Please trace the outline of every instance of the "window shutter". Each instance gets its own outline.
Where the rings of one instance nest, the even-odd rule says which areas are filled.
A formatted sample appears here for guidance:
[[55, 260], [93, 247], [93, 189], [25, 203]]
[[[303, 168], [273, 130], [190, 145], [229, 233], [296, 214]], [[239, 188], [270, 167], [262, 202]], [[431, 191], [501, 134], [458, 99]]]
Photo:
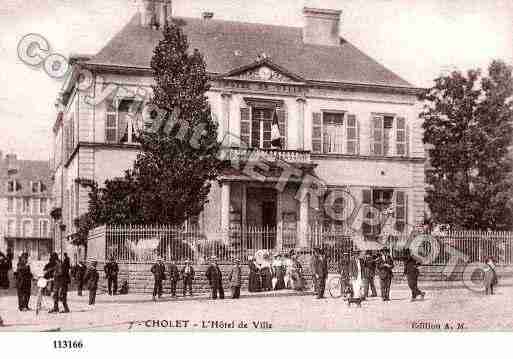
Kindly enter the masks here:
[[370, 207], [372, 204], [372, 191], [368, 189], [364, 189], [363, 191], [362, 189], [362, 201], [363, 209], [362, 214], [363, 218], [362, 219], [362, 232], [365, 236], [366, 235], [372, 234], [372, 226], [367, 222], [365, 220], [370, 214]]
[[276, 110], [278, 121], [278, 125], [281, 137], [282, 145], [282, 149], [286, 149], [287, 147], [287, 113], [285, 109], [281, 108], [277, 108]]
[[240, 133], [241, 145], [244, 145], [245, 147], [249, 147], [250, 143], [250, 128], [251, 124], [250, 117], [250, 109], [248, 108], [240, 108]]
[[410, 129], [408, 123], [406, 123], [405, 131], [406, 133], [406, 145], [405, 143], [406, 149], [406, 156], [410, 156], [410, 143], [409, 145], [410, 139]]
[[398, 117], [396, 120], [396, 154], [399, 156], [406, 156], [407, 154], [407, 134], [406, 119], [403, 117]]
[[346, 127], [347, 135], [346, 134], [347, 142], [346, 140], [347, 146], [347, 154], [358, 154], [358, 127], [356, 117], [354, 114], [349, 114], [347, 117]]
[[383, 118], [378, 116], [373, 116], [371, 123], [371, 130], [370, 132], [371, 136], [370, 141], [371, 147], [370, 151], [371, 155], [382, 155], [383, 151], [383, 145], [382, 141], [383, 137]]
[[106, 104], [107, 110], [106, 108], [105, 127], [105, 142], [112, 143], [117, 142], [117, 116], [115, 100], [113, 99], [107, 99]]
[[407, 221], [407, 194], [403, 191], [396, 191], [395, 196], [395, 229], [400, 232], [403, 232]]
[[322, 113], [318, 112], [314, 112], [312, 115], [312, 152], [315, 153], [321, 153], [322, 151]]

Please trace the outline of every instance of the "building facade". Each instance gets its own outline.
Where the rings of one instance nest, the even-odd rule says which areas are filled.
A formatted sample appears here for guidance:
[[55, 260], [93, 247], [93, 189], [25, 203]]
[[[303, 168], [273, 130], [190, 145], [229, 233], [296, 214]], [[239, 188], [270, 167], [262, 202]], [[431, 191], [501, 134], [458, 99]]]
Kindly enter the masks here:
[[49, 162], [43, 161], [19, 160], [15, 154], [7, 154], [4, 158], [0, 151], [0, 250], [5, 252], [8, 248], [12, 248], [16, 258], [23, 252], [28, 252], [32, 260], [46, 260], [53, 247], [50, 214], [52, 181]]
[[[369, 215], [365, 204], [382, 210], [394, 208], [389, 230], [403, 233], [409, 225], [421, 223], [424, 217], [424, 152], [418, 95], [421, 91], [361, 52], [339, 34], [341, 11], [303, 8], [304, 27], [289, 27], [216, 20], [213, 13], [204, 13], [203, 18], [181, 18], [191, 49], [198, 49], [204, 56], [212, 86], [207, 94], [213, 114], [219, 124], [219, 139], [224, 145], [223, 156], [233, 164], [212, 186], [209, 203], [198, 220], [201, 228], [269, 227], [297, 232], [297, 245], [305, 244], [304, 234], [311, 225], [334, 228], [342, 224], [337, 214], [350, 213], [352, 227], [361, 229], [367, 237], [380, 230], [363, 220]], [[94, 180], [101, 184], [107, 179], [122, 175], [124, 170], [131, 167], [138, 151], [135, 133], [152, 119], [141, 102], [151, 93], [152, 77], [150, 62], [153, 50], [161, 37], [161, 25], [172, 16], [170, 1], [142, 1], [141, 11], [94, 56], [78, 56], [72, 59], [72, 69], [59, 97], [60, 109], [54, 128], [55, 180], [54, 194], [56, 206], [62, 209], [63, 237], [71, 236], [76, 230], [73, 220], [88, 210], [87, 189], [79, 185], [84, 180]], [[273, 125], [277, 121], [282, 145], [278, 147], [272, 145]], [[282, 239], [278, 236], [269, 241], [270, 248]], [[242, 160], [244, 164], [255, 162], [257, 166], [239, 166]], [[81, 73], [87, 81], [78, 82]]]

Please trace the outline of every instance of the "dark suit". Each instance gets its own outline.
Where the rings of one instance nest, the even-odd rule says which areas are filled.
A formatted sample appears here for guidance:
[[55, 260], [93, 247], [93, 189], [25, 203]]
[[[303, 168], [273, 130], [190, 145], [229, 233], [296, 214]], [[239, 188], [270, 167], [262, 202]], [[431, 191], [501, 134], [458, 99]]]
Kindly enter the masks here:
[[84, 281], [86, 285], [86, 287], [89, 291], [89, 305], [94, 305], [95, 303], [96, 294], [98, 285], [99, 278], [99, 274], [96, 268], [90, 268], [87, 272], [84, 277]]
[[193, 266], [191, 265], [187, 265], [182, 268], [181, 274], [183, 279], [183, 296], [185, 296], [188, 288], [190, 296], [192, 296], [193, 295], [192, 290], [192, 284], [195, 276], [195, 272]]
[[372, 294], [373, 297], [377, 296], [377, 293], [374, 280], [375, 276], [376, 268], [376, 262], [374, 257], [372, 256], [367, 256], [364, 260], [364, 270], [366, 281], [365, 279], [364, 286], [364, 296], [366, 297], [368, 296], [369, 288], [370, 287]]
[[119, 269], [118, 264], [114, 261], [109, 261], [104, 267], [104, 271], [106, 275], [108, 287], [108, 294], [111, 295], [117, 295], [118, 277]]
[[75, 279], [77, 283], [77, 294], [82, 297], [82, 292], [84, 285], [84, 280], [87, 270], [86, 266], [82, 263], [79, 263], [76, 268], [75, 275]]
[[390, 300], [390, 288], [393, 274], [392, 270], [394, 266], [392, 258], [389, 254], [380, 254], [377, 263], [377, 267], [379, 271], [381, 295], [383, 300]]
[[65, 312], [69, 312], [69, 308], [67, 302], [67, 298], [68, 286], [70, 282], [69, 267], [67, 263], [56, 260], [53, 272], [54, 284], [54, 291], [53, 296], [54, 304], [53, 311], [58, 311], [59, 307], [57, 302], [61, 301]]
[[29, 265], [25, 263], [18, 263], [17, 265], [16, 278], [16, 282], [19, 310], [28, 309], [29, 299], [30, 301], [31, 288], [31, 284], [33, 276]]
[[208, 268], [206, 272], [206, 276], [209, 282], [210, 286], [212, 290], [212, 299], [217, 299], [217, 295], [219, 292], [219, 297], [220, 299], [224, 299], [224, 291], [222, 283], [222, 274], [218, 266], [214, 264], [211, 264]]
[[230, 284], [232, 291], [232, 299], [236, 299], [240, 298], [240, 291], [242, 283], [242, 278], [241, 267], [239, 266], [235, 266], [232, 270], [229, 277]]
[[314, 285], [315, 293], [319, 299], [324, 297], [325, 287], [327, 275], [328, 275], [327, 260], [324, 256], [318, 255], [314, 255], [311, 261], [311, 265], [313, 276]]
[[170, 264], [169, 269], [169, 276], [171, 288], [171, 294], [172, 296], [176, 296], [176, 286], [178, 281], [180, 277], [180, 273], [177, 266], [174, 264]]
[[417, 295], [423, 295], [423, 292], [419, 290], [418, 285], [418, 280], [419, 272], [418, 267], [419, 263], [411, 256], [405, 262], [404, 274], [406, 274], [409, 288], [410, 288], [412, 295], [412, 299], [416, 299]]
[[160, 263], [161, 264], [157, 263], [151, 267], [151, 272], [153, 273], [154, 277], [154, 284], [153, 297], [157, 296], [158, 294], [159, 299], [162, 295], [162, 290], [163, 292], [162, 283], [164, 279], [165, 281], [165, 273], [166, 269], [164, 264]]

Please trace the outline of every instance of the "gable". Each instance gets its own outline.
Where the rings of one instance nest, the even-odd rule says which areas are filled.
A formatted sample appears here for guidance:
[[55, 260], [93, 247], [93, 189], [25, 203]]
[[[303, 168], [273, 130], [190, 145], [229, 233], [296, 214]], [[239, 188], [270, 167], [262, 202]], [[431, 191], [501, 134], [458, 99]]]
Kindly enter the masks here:
[[304, 83], [304, 81], [298, 76], [274, 64], [270, 60], [262, 60], [247, 66], [231, 71], [223, 76], [222, 77], [226, 79], [232, 79], [256, 81], [291, 83]]

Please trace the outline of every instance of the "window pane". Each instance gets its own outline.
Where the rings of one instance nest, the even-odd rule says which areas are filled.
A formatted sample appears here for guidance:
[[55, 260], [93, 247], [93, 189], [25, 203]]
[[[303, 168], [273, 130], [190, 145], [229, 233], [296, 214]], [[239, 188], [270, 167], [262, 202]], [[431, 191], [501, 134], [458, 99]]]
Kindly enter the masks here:
[[107, 114], [106, 119], [106, 127], [109, 128], [116, 128], [116, 115], [112, 114]]

